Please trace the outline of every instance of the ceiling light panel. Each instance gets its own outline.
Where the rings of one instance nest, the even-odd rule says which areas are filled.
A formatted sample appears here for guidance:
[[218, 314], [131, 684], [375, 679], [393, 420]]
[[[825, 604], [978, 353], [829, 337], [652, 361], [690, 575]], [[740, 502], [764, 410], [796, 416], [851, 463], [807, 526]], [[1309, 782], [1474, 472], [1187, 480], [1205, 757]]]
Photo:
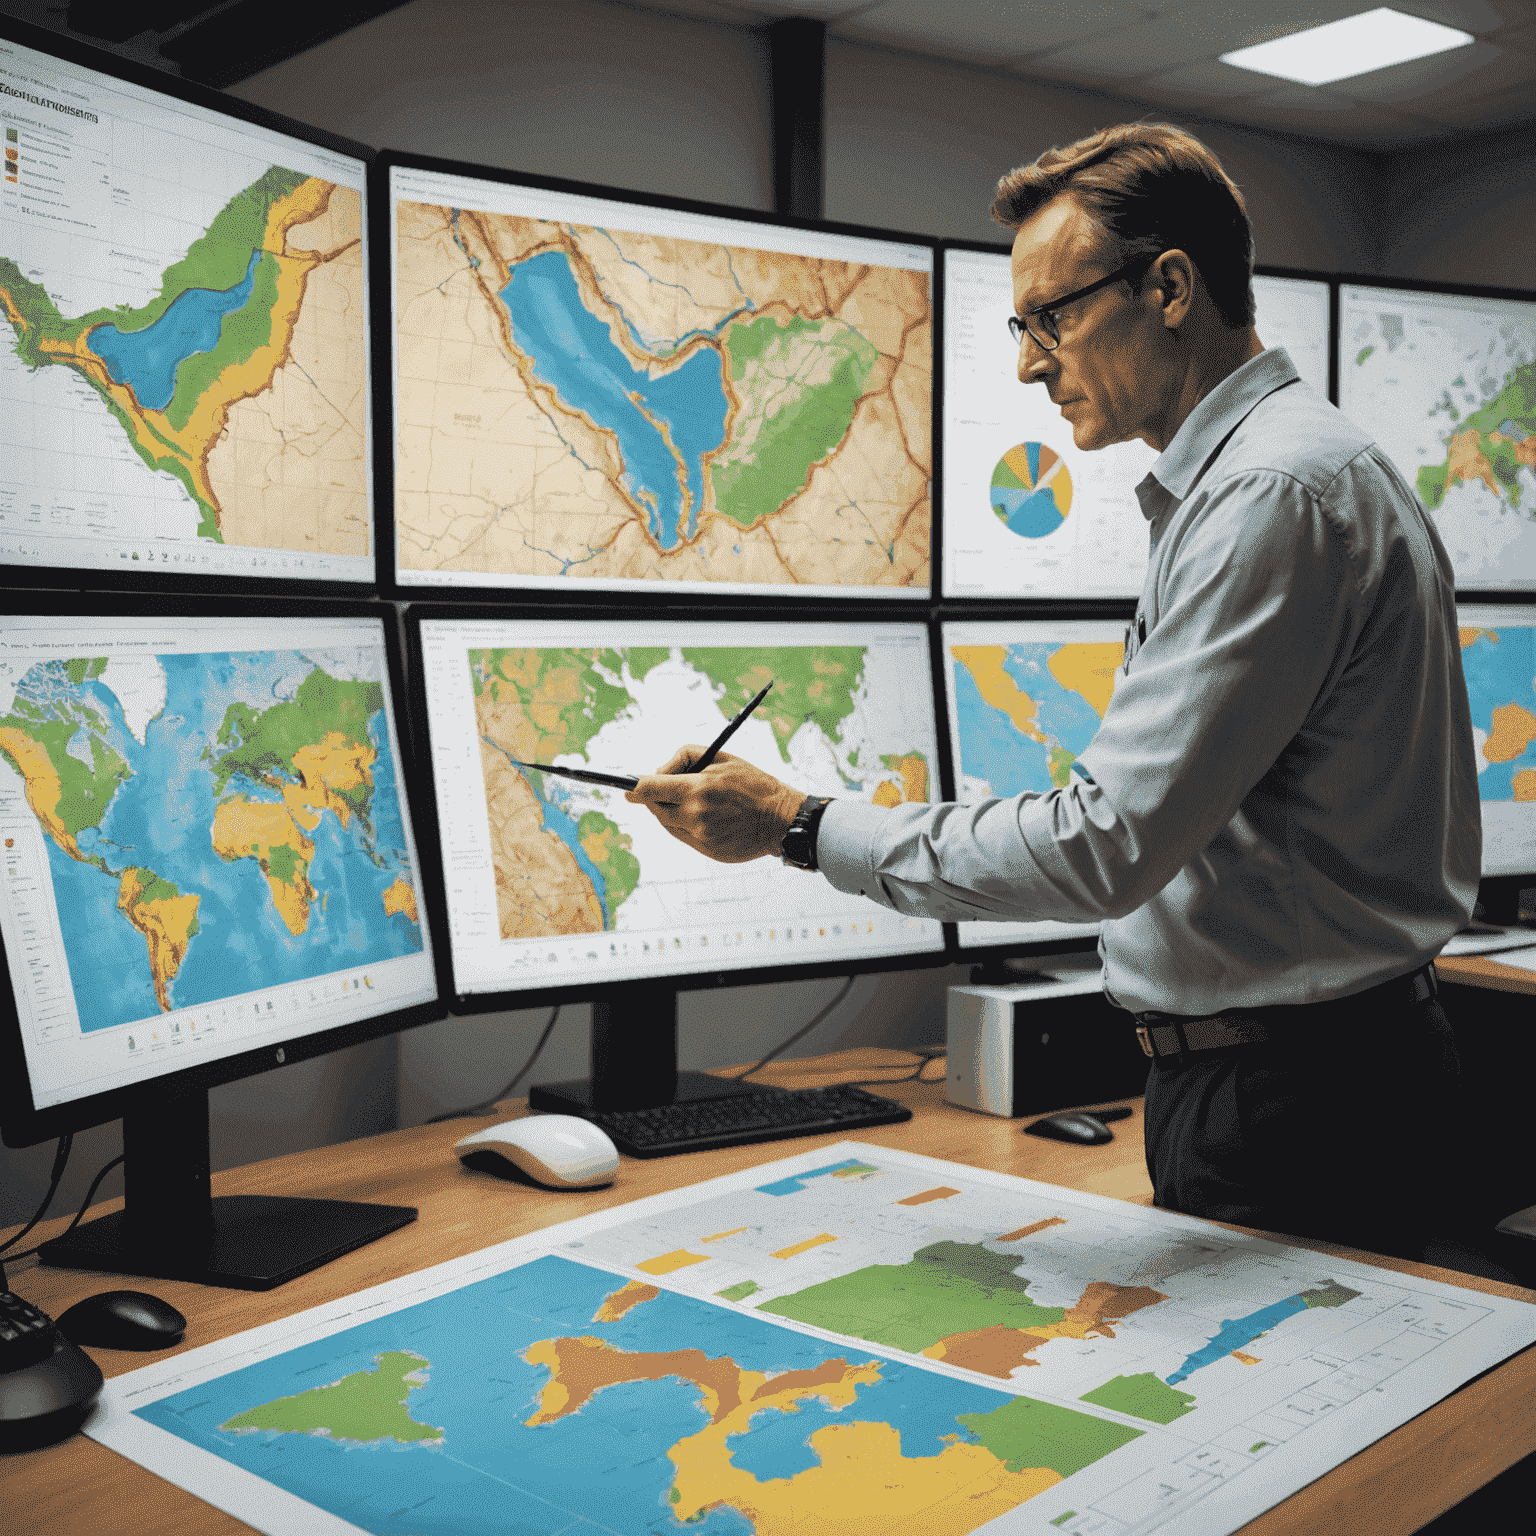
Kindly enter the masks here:
[[1221, 55], [1223, 63], [1311, 86], [1324, 85], [1465, 46], [1474, 40], [1469, 33], [1381, 6], [1375, 10]]

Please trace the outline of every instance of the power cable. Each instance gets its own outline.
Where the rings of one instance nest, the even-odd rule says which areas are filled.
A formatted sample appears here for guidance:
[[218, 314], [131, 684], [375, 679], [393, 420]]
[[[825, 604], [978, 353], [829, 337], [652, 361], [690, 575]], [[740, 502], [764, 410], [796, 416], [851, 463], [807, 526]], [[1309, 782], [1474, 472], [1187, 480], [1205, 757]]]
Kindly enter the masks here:
[[491, 1098], [473, 1106], [452, 1110], [432, 1117], [425, 1123], [434, 1124], [459, 1118], [490, 1114], [500, 1102], [510, 1097], [513, 1091], [537, 1062], [558, 1020], [562, 1005], [557, 1004], [553, 1009], [534, 1049], [521, 1068], [508, 1083]]
[[729, 1080], [741, 1081], [746, 1079], [787, 1050], [818, 1026], [848, 995], [857, 977], [851, 974], [834, 998], [824, 1007], [804, 1026], [776, 1047], [755, 1064]]
[[47, 1192], [32, 1219], [19, 1231], [0, 1246], [1, 1254], [26, 1237], [44, 1218], [60, 1186], [72, 1150], [72, 1134], [66, 1133], [59, 1138]]

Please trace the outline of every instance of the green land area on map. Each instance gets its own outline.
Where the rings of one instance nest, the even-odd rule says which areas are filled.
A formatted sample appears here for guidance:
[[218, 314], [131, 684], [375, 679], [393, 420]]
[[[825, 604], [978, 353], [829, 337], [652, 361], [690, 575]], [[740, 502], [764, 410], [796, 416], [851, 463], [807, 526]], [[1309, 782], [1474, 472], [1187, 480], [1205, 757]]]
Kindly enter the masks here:
[[729, 1301], [740, 1302], [758, 1292], [760, 1288], [756, 1282], [751, 1280], [745, 1280], [716, 1293], [720, 1297]]
[[764, 1303], [759, 1310], [848, 1335], [918, 1353], [951, 1336], [998, 1327], [1024, 1331], [1062, 1322], [1067, 1309], [1037, 1305], [1027, 1294], [1031, 1281], [1014, 1273], [1019, 1256], [995, 1253], [983, 1246], [942, 1240], [920, 1249], [907, 1264], [873, 1265]]
[[[1497, 395], [1461, 420], [1450, 440], [1445, 461], [1437, 465], [1424, 465], [1418, 470], [1416, 488], [1431, 511], [1440, 506], [1451, 484], [1476, 479], [1494, 489], [1495, 482], [1512, 508], [1519, 508], [1522, 492], [1519, 475], [1522, 468], [1536, 469], [1536, 361], [1517, 366]], [[1444, 407], [1455, 422], [1458, 414], [1447, 396]]]
[[987, 1450], [1004, 1462], [1008, 1472], [1018, 1472], [1027, 1467], [1047, 1466], [1066, 1478], [1141, 1436], [1143, 1432], [1126, 1426], [1090, 1419], [1072, 1410], [1022, 1396], [987, 1414], [957, 1414], [957, 1421], [977, 1435]]
[[401, 1443], [443, 1440], [444, 1430], [415, 1421], [408, 1411], [409, 1393], [425, 1383], [430, 1362], [422, 1356], [408, 1351], [394, 1351], [375, 1356], [375, 1368], [350, 1375], [330, 1384], [263, 1404], [222, 1423], [221, 1430], [233, 1432], [275, 1432], [325, 1435], [339, 1441], [370, 1443], [392, 1440]]
[[830, 320], [793, 317], [786, 324], [771, 314], [731, 327], [725, 341], [733, 389], [741, 403], [729, 444], [712, 463], [711, 475], [718, 511], [744, 527], [775, 511], [805, 487], [813, 466], [831, 454], [850, 430], [856, 406], [880, 352], [853, 328]]
[[815, 722], [831, 742], [837, 740], [853, 707], [853, 696], [861, 682], [867, 653], [865, 647], [800, 646], [796, 647], [684, 647], [682, 659], [725, 690], [716, 702], [723, 715], [730, 719], [770, 680], [774, 686], [758, 710], [769, 720], [782, 758], [789, 762], [789, 741], [807, 719]]
[[1196, 1396], [1169, 1386], [1151, 1372], [1126, 1376], [1122, 1375], [1082, 1395], [1080, 1400], [1160, 1424], [1167, 1424], [1193, 1410]]

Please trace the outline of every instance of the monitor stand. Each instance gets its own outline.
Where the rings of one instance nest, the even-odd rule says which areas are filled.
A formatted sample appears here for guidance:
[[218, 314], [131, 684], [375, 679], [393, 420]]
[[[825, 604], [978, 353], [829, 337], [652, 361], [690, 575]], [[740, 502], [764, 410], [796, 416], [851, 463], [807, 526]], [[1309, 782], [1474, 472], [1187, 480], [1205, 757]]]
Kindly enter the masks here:
[[602, 1111], [645, 1109], [669, 1104], [774, 1092], [772, 1088], [699, 1072], [677, 1070], [677, 991], [670, 983], [638, 982], [625, 988], [618, 1000], [601, 999], [592, 1003], [591, 1074], [588, 1079], [533, 1086], [528, 1097], [531, 1109], [588, 1117]]
[[125, 1209], [89, 1222], [67, 1235], [41, 1244], [40, 1261], [60, 1267], [193, 1281], [221, 1287], [255, 1291], [269, 1290], [414, 1221], [418, 1213], [413, 1207], [269, 1195], [211, 1197], [208, 1090], [152, 1086], [138, 1091], [124, 1121]]

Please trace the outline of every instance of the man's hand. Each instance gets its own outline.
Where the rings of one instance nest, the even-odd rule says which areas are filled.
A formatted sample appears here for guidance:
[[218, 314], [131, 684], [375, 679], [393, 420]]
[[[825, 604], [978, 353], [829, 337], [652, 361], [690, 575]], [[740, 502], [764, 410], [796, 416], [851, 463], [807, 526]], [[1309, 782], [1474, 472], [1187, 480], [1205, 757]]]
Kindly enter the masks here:
[[682, 772], [705, 752], [702, 745], [690, 744], [680, 749], [656, 774], [641, 776], [635, 789], [626, 794], [627, 801], [645, 805], [674, 837], [716, 861], [735, 864], [778, 853], [784, 836], [806, 795], [741, 759], [722, 752], [703, 773]]

